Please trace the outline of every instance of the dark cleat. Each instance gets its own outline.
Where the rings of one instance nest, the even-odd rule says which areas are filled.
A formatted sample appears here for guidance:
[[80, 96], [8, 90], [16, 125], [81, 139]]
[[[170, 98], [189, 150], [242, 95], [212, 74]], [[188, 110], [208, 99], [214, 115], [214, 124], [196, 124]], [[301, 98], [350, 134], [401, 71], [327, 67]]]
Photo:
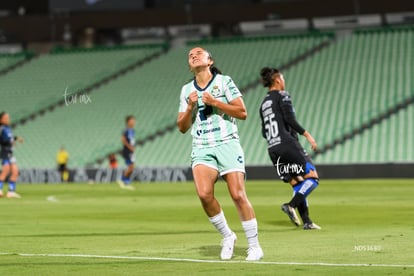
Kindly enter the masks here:
[[300, 226], [301, 224], [301, 223], [298, 217], [294, 208], [289, 205], [289, 204], [286, 203], [281, 206], [281, 210], [288, 215], [289, 218], [292, 222], [294, 224], [297, 226]]

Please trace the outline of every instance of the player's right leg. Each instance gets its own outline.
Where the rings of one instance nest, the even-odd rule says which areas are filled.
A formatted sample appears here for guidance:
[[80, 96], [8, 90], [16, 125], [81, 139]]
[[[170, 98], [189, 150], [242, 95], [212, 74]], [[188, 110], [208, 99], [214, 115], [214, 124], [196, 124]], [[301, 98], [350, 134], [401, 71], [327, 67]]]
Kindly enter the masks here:
[[306, 199], [302, 204], [298, 206], [298, 210], [301, 216], [304, 223], [304, 225], [303, 229], [306, 230], [321, 230], [322, 228], [318, 225], [313, 222], [312, 221], [309, 216], [309, 212], [308, 203]]
[[292, 208], [297, 208], [301, 216], [304, 223], [304, 230], [315, 229], [322, 229], [318, 225], [314, 224], [309, 217], [309, 213], [307, 201], [306, 199], [312, 191], [318, 187], [318, 180], [311, 178], [307, 178], [293, 187], [294, 191], [294, 195], [292, 199], [287, 205]]
[[124, 188], [130, 190], [135, 190], [135, 189], [131, 184], [131, 180], [130, 178], [132, 173], [134, 169], [134, 164], [135, 163], [131, 162], [128, 167], [127, 169], [124, 173], [122, 180], [124, 182], [125, 186]]
[[127, 169], [123, 172], [120, 180], [118, 180], [118, 182], [119, 186], [123, 189], [135, 190], [135, 188], [129, 184], [131, 184], [131, 182], [130, 177], [134, 169], [134, 163], [133, 156], [126, 155], [124, 156], [125, 162], [126, 166], [127, 164]]
[[214, 186], [218, 176], [218, 171], [213, 167], [215, 166], [206, 162], [202, 163], [195, 159], [194, 152], [193, 155], [193, 175], [197, 194], [204, 210], [208, 217], [210, 222], [223, 237], [222, 244], [222, 248], [220, 256], [222, 260], [228, 260], [232, 258], [234, 250], [234, 248], [237, 238], [235, 234], [229, 227], [220, 205], [214, 195]]
[[10, 172], [10, 163], [4, 161], [7, 161], [3, 159], [2, 166], [2, 170], [0, 174], [0, 197], [2, 197], [4, 196], [3, 191], [2, 191], [5, 179], [6, 179]]

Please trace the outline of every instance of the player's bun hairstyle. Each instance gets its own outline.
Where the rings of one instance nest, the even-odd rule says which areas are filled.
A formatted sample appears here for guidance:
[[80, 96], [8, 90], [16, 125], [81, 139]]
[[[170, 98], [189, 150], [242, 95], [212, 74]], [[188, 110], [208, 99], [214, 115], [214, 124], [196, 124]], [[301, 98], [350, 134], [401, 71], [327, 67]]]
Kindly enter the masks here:
[[262, 83], [264, 87], [269, 87], [272, 85], [273, 81], [273, 75], [276, 74], [280, 74], [281, 72], [277, 69], [275, 68], [265, 67], [261, 69], [260, 74]]

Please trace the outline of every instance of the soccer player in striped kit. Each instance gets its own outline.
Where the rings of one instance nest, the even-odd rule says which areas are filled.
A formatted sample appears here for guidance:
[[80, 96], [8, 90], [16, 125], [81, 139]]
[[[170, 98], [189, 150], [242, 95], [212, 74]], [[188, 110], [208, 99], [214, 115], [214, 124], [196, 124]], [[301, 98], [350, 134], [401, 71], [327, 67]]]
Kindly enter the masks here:
[[214, 194], [214, 186], [219, 176], [223, 177], [227, 184], [231, 196], [235, 204], [245, 232], [249, 246], [246, 261], [258, 261], [264, 256], [258, 240], [258, 227], [253, 208], [247, 197], [245, 189], [245, 173], [244, 154], [240, 145], [236, 121], [237, 119], [246, 120], [247, 112], [240, 92], [230, 77], [224, 75], [213, 65], [214, 61], [210, 53], [201, 47], [195, 47], [188, 53], [188, 61], [190, 69], [194, 76], [194, 80], [184, 85], [181, 91], [179, 110], [177, 121], [178, 128], [183, 133], [192, 128], [191, 133], [193, 137], [192, 149], [192, 167], [196, 190], [204, 210], [212, 224], [223, 237], [220, 259], [227, 260], [232, 258], [235, 243], [237, 238], [235, 234], [229, 227], [222, 209]]

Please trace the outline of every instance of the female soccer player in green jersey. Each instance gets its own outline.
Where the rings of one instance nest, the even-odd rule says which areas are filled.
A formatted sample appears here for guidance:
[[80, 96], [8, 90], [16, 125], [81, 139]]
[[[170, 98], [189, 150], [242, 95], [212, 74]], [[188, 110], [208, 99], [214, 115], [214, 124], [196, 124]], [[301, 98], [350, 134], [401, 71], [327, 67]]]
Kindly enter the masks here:
[[194, 75], [194, 79], [182, 87], [177, 124], [179, 129], [183, 134], [192, 127], [191, 133], [193, 137], [192, 149], [192, 167], [196, 190], [205, 211], [210, 221], [223, 237], [220, 259], [227, 260], [232, 258], [235, 243], [237, 238], [235, 234], [229, 227], [220, 205], [214, 195], [214, 186], [220, 174], [226, 182], [230, 194], [237, 208], [249, 245], [246, 261], [258, 261], [264, 256], [258, 240], [258, 228], [254, 211], [247, 197], [244, 184], [245, 178], [244, 153], [240, 145], [236, 123], [236, 119], [246, 120], [247, 112], [240, 92], [230, 77], [224, 75], [213, 65], [214, 61], [209, 52], [199, 46], [190, 50], [188, 57], [189, 68]]

